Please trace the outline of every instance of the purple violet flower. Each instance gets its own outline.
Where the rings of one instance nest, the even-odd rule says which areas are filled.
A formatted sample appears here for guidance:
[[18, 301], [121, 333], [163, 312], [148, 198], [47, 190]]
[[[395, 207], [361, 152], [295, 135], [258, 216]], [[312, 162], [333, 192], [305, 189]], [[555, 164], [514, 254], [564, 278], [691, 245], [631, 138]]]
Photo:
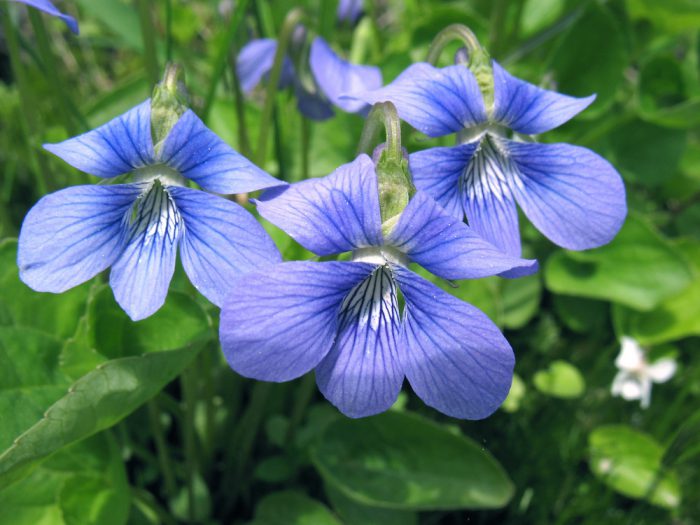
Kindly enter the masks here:
[[[269, 381], [288, 381], [315, 369], [320, 392], [349, 417], [364, 417], [387, 410], [395, 402], [405, 376], [424, 402], [451, 416], [472, 419], [486, 418], [502, 403], [511, 385], [514, 362], [513, 351], [497, 327], [478, 309], [457, 299], [408, 269], [413, 262], [446, 279], [477, 278], [519, 269], [528, 274], [536, 263], [506, 255], [476, 235], [465, 223], [450, 216], [425, 193], [417, 192], [387, 234], [382, 233], [376, 167], [366, 154], [329, 175], [266, 192], [257, 203], [261, 215], [288, 233], [303, 246], [322, 257], [352, 251], [352, 262], [286, 262], [240, 277], [234, 284], [235, 291], [223, 305], [219, 333], [228, 364], [243, 376]], [[401, 314], [399, 291], [406, 302]]]
[[[346, 112], [366, 114], [369, 110], [369, 104], [348, 98], [358, 92], [376, 89], [382, 85], [381, 71], [375, 66], [358, 65], [352, 64], [338, 56], [322, 37], [317, 37], [312, 41], [309, 57], [309, 65], [314, 82], [314, 89], [310, 89], [303, 85], [289, 57], [285, 57], [279, 84], [279, 90], [293, 85], [299, 111], [308, 118], [315, 120], [324, 120], [333, 116], [331, 104]], [[272, 68], [278, 43], [273, 39], [257, 39], [251, 41], [242, 48], [237, 58], [237, 72], [243, 93], [249, 93], [265, 78]]]
[[186, 110], [161, 142], [153, 144], [151, 120], [151, 103], [150, 99], [99, 128], [57, 144], [46, 144], [45, 148], [80, 170], [106, 179], [133, 172], [134, 183], [75, 186], [44, 196], [27, 214], [19, 236], [18, 263], [21, 279], [34, 290], [59, 293], [84, 282], [111, 266], [110, 283], [117, 301], [133, 320], [146, 319], [163, 305], [174, 270], [178, 245], [183, 266], [194, 286], [215, 304], [221, 305], [234, 275], [280, 261], [281, 257], [272, 241], [254, 217], [238, 204], [208, 192], [187, 188], [187, 178], [206, 190], [225, 194], [249, 192], [282, 184], [232, 149], [204, 125], [191, 110]]
[[362, 15], [364, 4], [363, 0], [339, 0], [336, 13], [336, 17], [339, 22], [347, 22], [354, 25]]
[[493, 105], [487, 107], [474, 74], [464, 64], [438, 68], [425, 63], [411, 65], [395, 80], [383, 88], [358, 94], [356, 98], [368, 103], [391, 101], [396, 107], [401, 118], [431, 138], [456, 133], [461, 143], [453, 147], [436, 147], [410, 154], [410, 165], [416, 187], [428, 193], [456, 218], [466, 217], [471, 227], [485, 239], [511, 255], [520, 255], [521, 247], [516, 201], [531, 222], [552, 242], [567, 249], [580, 250], [597, 247], [609, 242], [619, 230], [626, 215], [625, 189], [620, 175], [605, 159], [585, 148], [567, 144], [547, 144], [517, 141], [507, 137], [508, 130], [527, 135], [543, 133], [566, 122], [588, 106], [596, 96], [579, 99], [539, 88], [509, 74], [493, 60]]

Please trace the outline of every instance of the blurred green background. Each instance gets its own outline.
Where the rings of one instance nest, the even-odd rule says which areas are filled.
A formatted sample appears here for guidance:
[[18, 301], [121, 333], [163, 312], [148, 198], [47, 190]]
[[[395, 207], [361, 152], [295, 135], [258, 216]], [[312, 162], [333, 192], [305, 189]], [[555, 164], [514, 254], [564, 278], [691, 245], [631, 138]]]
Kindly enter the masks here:
[[[358, 25], [336, 22], [336, 1], [78, 0], [55, 3], [80, 21], [81, 35], [70, 35], [61, 22], [11, 2], [0, 2], [4, 30], [0, 39], [0, 511], [0, 524], [238, 523], [308, 525], [513, 523], [560, 524], [694, 524], [700, 515], [700, 111], [700, 2], [696, 0], [560, 0], [368, 1]], [[115, 303], [110, 289], [98, 278], [58, 297], [33, 292], [17, 279], [15, 240], [26, 211], [46, 192], [98, 180], [75, 170], [39, 147], [94, 128], [146, 98], [168, 57], [184, 66], [195, 111], [228, 143], [253, 158], [265, 90], [244, 100], [235, 85], [235, 54], [251, 37], [274, 37], [293, 6], [305, 8], [307, 27], [359, 62], [380, 66], [387, 83], [414, 61], [424, 60], [433, 36], [451, 22], [469, 25], [496, 60], [522, 79], [572, 95], [598, 94], [594, 104], [571, 122], [538, 138], [545, 142], [567, 142], [591, 148], [614, 164], [626, 181], [629, 217], [618, 237], [608, 246], [576, 254], [553, 246], [523, 219], [525, 254], [540, 259], [540, 274], [518, 280], [486, 279], [441, 287], [484, 310], [505, 332], [516, 353], [516, 380], [504, 407], [483, 422], [452, 420], [422, 405], [407, 385], [390, 413], [363, 420], [346, 420], [317, 393], [312, 375], [286, 384], [258, 383], [239, 377], [223, 363], [217, 339], [218, 310], [195, 293], [179, 268], [164, 309], [145, 321], [132, 323]], [[322, 176], [354, 158], [363, 123], [359, 116], [338, 113], [325, 123], [302, 122], [290, 92], [275, 94], [274, 124], [263, 166], [274, 175], [293, 181], [301, 179], [306, 154], [311, 176]], [[673, 356], [680, 364], [670, 382], [655, 386], [649, 409], [610, 395], [622, 335], [631, 336], [649, 349], [650, 358]], [[266, 224], [287, 260], [312, 257], [281, 232]], [[404, 144], [412, 151], [452, 140], [430, 140], [405, 127]], [[15, 62], [8, 27], [18, 39]]]

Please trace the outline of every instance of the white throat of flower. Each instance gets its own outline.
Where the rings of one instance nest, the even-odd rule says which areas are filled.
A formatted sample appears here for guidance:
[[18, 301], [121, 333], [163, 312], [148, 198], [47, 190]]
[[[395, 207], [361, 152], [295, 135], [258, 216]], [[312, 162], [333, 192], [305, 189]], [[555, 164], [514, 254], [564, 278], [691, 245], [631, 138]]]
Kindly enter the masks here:
[[410, 261], [407, 255], [395, 248], [388, 246], [374, 247], [360, 248], [352, 252], [352, 261], [379, 265], [394, 264], [407, 267]]
[[157, 179], [160, 181], [163, 186], [186, 186], [186, 179], [176, 170], [164, 164], [155, 164], [138, 168], [133, 172], [134, 182], [139, 183], [150, 183]]
[[182, 218], [172, 196], [167, 190], [168, 186], [186, 186], [186, 179], [177, 171], [162, 164], [158, 164], [137, 168], [133, 174], [135, 183], [144, 185], [142, 191], [125, 217], [131, 238], [140, 237], [141, 241], [145, 245], [160, 239], [164, 239], [171, 244], [177, 242], [182, 232], [183, 226]]

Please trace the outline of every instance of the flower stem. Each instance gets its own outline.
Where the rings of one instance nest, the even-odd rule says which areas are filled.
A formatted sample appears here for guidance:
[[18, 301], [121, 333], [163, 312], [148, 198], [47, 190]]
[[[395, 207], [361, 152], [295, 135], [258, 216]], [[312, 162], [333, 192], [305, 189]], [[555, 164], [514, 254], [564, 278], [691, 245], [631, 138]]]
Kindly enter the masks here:
[[51, 49], [47, 32], [42, 16], [35, 9], [29, 9], [29, 17], [35, 32], [37, 44], [42, 61], [44, 71], [52, 87], [51, 92], [55, 102], [55, 106], [61, 114], [61, 119], [68, 133], [72, 135], [77, 134], [79, 130], [74, 122], [71, 107], [76, 111], [69, 96], [62, 78], [58, 73], [55, 56]]
[[156, 400], [153, 399], [147, 403], [148, 409], [149, 421], [155, 444], [158, 461], [165, 485], [165, 491], [168, 498], [174, 497], [177, 489], [173, 470], [171, 466], [164, 435], [162, 423], [160, 417], [160, 411]]
[[194, 487], [194, 480], [197, 464], [194, 425], [194, 416], [196, 405], [196, 391], [191, 369], [186, 369], [180, 377], [183, 396], [185, 406], [183, 424], [183, 433], [185, 453], [185, 461], [187, 480], [187, 488], [188, 514], [189, 522], [192, 523], [196, 515]]
[[237, 118], [238, 145], [238, 149], [245, 157], [250, 158], [252, 154], [248, 129], [246, 122], [244, 99], [241, 89], [235, 65], [235, 61], [231, 61], [230, 66], [231, 75], [232, 79], [230, 88], [233, 92], [234, 98], [234, 105]]
[[3, 28], [13, 74], [16, 83], [20, 101], [20, 124], [25, 140], [26, 150], [30, 167], [35, 179], [36, 188], [40, 196], [47, 194], [47, 185], [44, 178], [47, 171], [43, 156], [37, 155], [34, 145], [33, 127], [30, 119], [36, 108], [31, 99], [31, 85], [27, 80], [21, 59], [18, 36], [8, 12], [2, 12]]
[[371, 155], [373, 146], [375, 145], [377, 133], [383, 124], [386, 136], [386, 150], [387, 160], [400, 162], [403, 157], [401, 143], [401, 123], [396, 108], [392, 103], [387, 101], [375, 104], [372, 108], [366, 120], [362, 133], [358, 147], [358, 153], [364, 152]]
[[144, 51], [144, 59], [146, 71], [148, 75], [150, 84], [155, 85], [158, 81], [160, 76], [158, 62], [154, 33], [154, 28], [150, 10], [151, 2], [144, 0], [137, 0], [137, 6], [139, 15]]
[[492, 4], [489, 38], [489, 45], [491, 52], [497, 55], [501, 48], [502, 40], [502, 36], [504, 32], [505, 17], [508, 4], [507, 0], [494, 0]]
[[209, 90], [206, 95], [204, 107], [202, 113], [202, 119], [206, 121], [214, 102], [217, 88], [226, 68], [227, 60], [230, 51], [233, 45], [239, 26], [243, 19], [249, 2], [249, 0], [240, 0], [236, 5], [235, 11], [232, 16], [225, 36], [219, 48], [212, 68], [214, 73], [209, 83]]
[[131, 486], [131, 495], [135, 504], [144, 507], [157, 516], [164, 525], [176, 525], [177, 523], [170, 513], [160, 505], [158, 503], [151, 493], [143, 489]]
[[166, 61], [171, 63], [172, 59], [172, 0], [166, 0], [165, 5], [166, 31]]
[[222, 486], [233, 487], [227, 492], [224, 506], [224, 516], [234, 509], [241, 490], [245, 486], [242, 477], [264, 415], [268, 399], [273, 386], [270, 382], [257, 382], [253, 386], [249, 402], [241, 417], [230, 441], [225, 463], [226, 470], [223, 477]]
[[296, 397], [290, 418], [285, 438], [285, 443], [289, 448], [293, 443], [297, 428], [302, 421], [307, 408], [313, 396], [315, 389], [315, 378], [313, 373], [307, 373], [302, 379], [299, 387], [296, 393]]
[[307, 118], [302, 115], [301, 118], [301, 132], [302, 166], [302, 178], [307, 180], [310, 176], [310, 164], [309, 160], [310, 156], [311, 123]]
[[455, 40], [462, 41], [470, 57], [476, 52], [484, 52], [483, 48], [473, 31], [467, 27], [461, 24], [451, 24], [436, 35], [429, 49], [426, 61], [431, 64], [435, 65], [446, 45]]
[[303, 12], [300, 8], [295, 8], [288, 13], [280, 30], [277, 40], [277, 46], [272, 69], [269, 75], [268, 86], [260, 122], [261, 122], [255, 160], [259, 166], [264, 166], [267, 150], [267, 140], [271, 123], [272, 125], [274, 104], [288, 44], [294, 29], [303, 17]]

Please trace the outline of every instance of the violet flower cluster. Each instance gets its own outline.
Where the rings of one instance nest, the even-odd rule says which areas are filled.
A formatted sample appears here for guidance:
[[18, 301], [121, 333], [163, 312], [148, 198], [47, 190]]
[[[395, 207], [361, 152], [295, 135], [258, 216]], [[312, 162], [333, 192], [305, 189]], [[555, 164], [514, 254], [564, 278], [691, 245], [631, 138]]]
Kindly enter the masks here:
[[[487, 75], [494, 92], [485, 92], [476, 75], [464, 63], [439, 69], [425, 63], [415, 64], [382, 89], [379, 68], [353, 65], [337, 56], [319, 36], [312, 42], [309, 64], [322, 100], [349, 112], [367, 112], [370, 103], [393, 102], [401, 118], [432, 138], [457, 132], [459, 144], [416, 152], [392, 166], [362, 154], [325, 177], [287, 185], [261, 170], [221, 140], [171, 92], [146, 101], [99, 128], [45, 148], [79, 170], [104, 179], [104, 183], [68, 188], [43, 197], [27, 214], [19, 238], [18, 263], [22, 280], [36, 290], [58, 293], [75, 286], [111, 267], [109, 280], [117, 301], [133, 320], [147, 318], [163, 305], [179, 252], [182, 266], [196, 288], [222, 310], [219, 336], [229, 365], [241, 375], [267, 381], [289, 381], [314, 369], [320, 391], [348, 417], [361, 417], [383, 412], [395, 402], [405, 377], [423, 402], [453, 417], [477, 419], [489, 416], [506, 398], [513, 378], [514, 352], [496, 325], [478, 309], [450, 295], [414, 272], [410, 265], [419, 265], [439, 278], [454, 280], [499, 275], [516, 277], [537, 271], [536, 261], [522, 259], [516, 202], [540, 231], [558, 245], [572, 249], [590, 248], [609, 242], [619, 229], [626, 214], [624, 186], [612, 165], [591, 151], [567, 144], [540, 144], [521, 137], [545, 132], [569, 120], [592, 102], [544, 90], [511, 76], [494, 61]], [[259, 213], [316, 255], [326, 258], [350, 252], [350, 260], [284, 262], [266, 231], [245, 208], [217, 194], [244, 193], [267, 189], [256, 203]], [[271, 70], [277, 42], [259, 39], [243, 49], [237, 65], [244, 91], [249, 91]], [[72, 22], [47, 2], [26, 2], [33, 6]], [[294, 83], [297, 73], [289, 60], [282, 83]], [[133, 177], [129, 183], [109, 184], [121, 174]], [[400, 136], [399, 122], [386, 126]]]

